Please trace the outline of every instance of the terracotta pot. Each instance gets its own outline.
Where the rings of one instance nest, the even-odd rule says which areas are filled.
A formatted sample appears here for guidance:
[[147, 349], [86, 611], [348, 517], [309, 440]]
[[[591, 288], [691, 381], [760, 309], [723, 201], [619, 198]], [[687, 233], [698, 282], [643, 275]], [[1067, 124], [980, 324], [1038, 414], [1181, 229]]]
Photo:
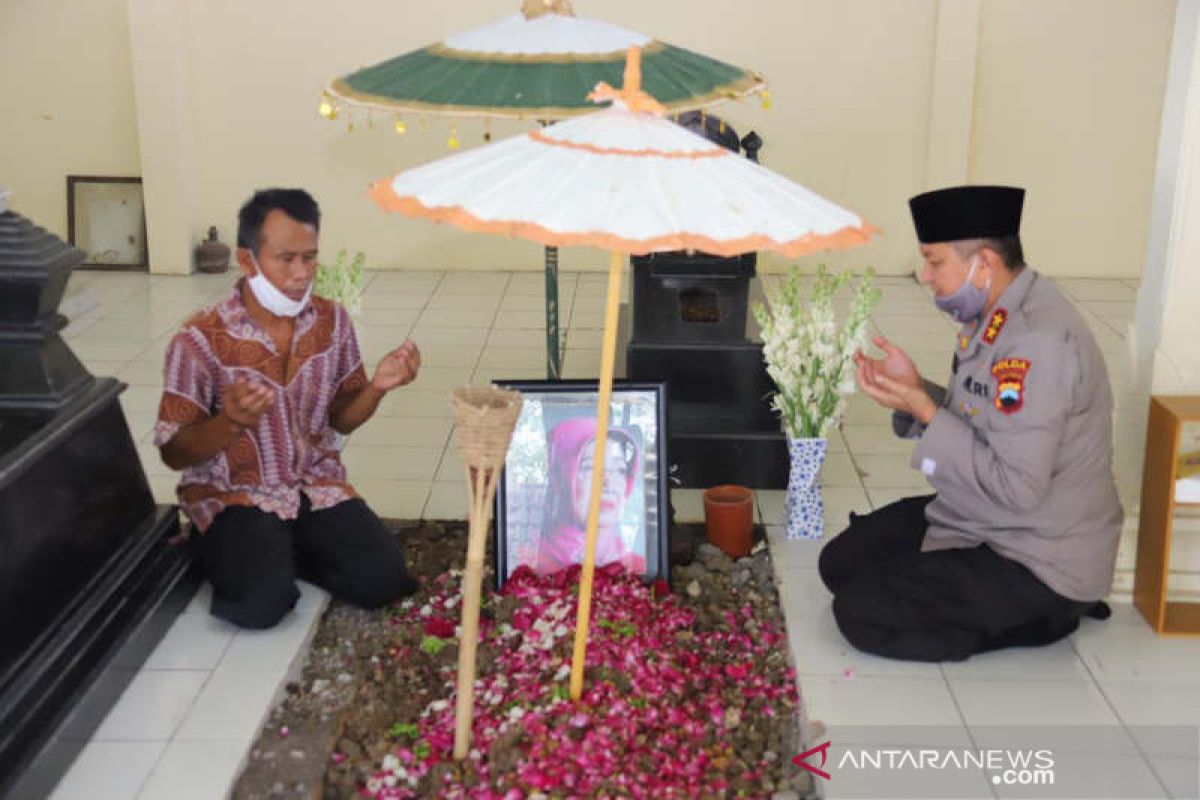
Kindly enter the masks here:
[[219, 241], [216, 226], [211, 226], [208, 233], [208, 239], [204, 241], [195, 248], [194, 255], [197, 270], [204, 273], [221, 273], [227, 270], [230, 262], [231, 249], [227, 245]]
[[720, 549], [733, 559], [748, 555], [752, 547], [753, 519], [753, 492], [748, 488], [736, 485], [720, 485], [706, 489], [703, 495], [707, 536], [709, 542]]

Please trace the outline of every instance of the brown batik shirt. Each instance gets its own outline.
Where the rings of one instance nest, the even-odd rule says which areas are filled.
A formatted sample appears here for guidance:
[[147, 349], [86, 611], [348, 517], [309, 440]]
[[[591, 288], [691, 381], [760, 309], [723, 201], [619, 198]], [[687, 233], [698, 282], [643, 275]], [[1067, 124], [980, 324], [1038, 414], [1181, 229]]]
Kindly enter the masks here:
[[244, 280], [239, 280], [225, 300], [192, 316], [172, 339], [166, 352], [163, 394], [152, 441], [161, 449], [180, 429], [219, 414], [223, 391], [240, 377], [272, 387], [276, 397], [254, 426], [243, 430], [213, 459], [184, 469], [177, 493], [181, 506], [201, 532], [206, 530], [216, 516], [227, 506], [252, 506], [286, 519], [297, 518], [303, 493], [316, 511], [359, 496], [348, 482], [339, 451], [340, 438], [330, 425], [330, 407], [337, 399], [357, 393], [368, 382], [349, 313], [338, 304], [316, 296], [296, 318], [290, 357], [281, 356], [270, 336], [251, 317], [241, 295]]

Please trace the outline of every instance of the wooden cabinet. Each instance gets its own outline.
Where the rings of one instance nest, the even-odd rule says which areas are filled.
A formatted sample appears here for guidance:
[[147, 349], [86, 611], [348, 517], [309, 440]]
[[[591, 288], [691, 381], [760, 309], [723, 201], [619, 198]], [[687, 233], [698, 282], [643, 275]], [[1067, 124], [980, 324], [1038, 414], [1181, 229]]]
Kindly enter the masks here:
[[1176, 484], [1182, 427], [1185, 422], [1200, 422], [1200, 396], [1157, 396], [1151, 398], [1144, 465], [1133, 596], [1135, 606], [1159, 634], [1200, 635], [1200, 602], [1167, 602], [1173, 522], [1177, 506], [1200, 506], [1200, 503], [1181, 503], [1176, 500]]

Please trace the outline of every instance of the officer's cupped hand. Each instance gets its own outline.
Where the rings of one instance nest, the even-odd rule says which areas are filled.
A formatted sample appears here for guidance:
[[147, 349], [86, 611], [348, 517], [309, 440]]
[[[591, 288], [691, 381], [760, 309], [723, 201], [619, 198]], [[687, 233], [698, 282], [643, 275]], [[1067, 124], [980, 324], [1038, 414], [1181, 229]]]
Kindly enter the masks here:
[[857, 381], [860, 389], [868, 396], [884, 407], [895, 410], [905, 410], [906, 403], [898, 390], [902, 386], [886, 376], [879, 365], [881, 360], [870, 358], [856, 353]]
[[857, 375], [858, 383], [863, 392], [884, 407], [909, 414], [924, 423], [928, 423], [938, 409], [925, 390], [918, 377], [918, 383], [914, 385], [897, 379], [876, 368], [879, 360], [865, 358], [856, 360], [858, 364]]
[[871, 358], [860, 350], [855, 353], [854, 357], [856, 364], [860, 369], [860, 375], [864, 374], [862, 368], [866, 366], [866, 376], [872, 384], [877, 383], [876, 376], [885, 375], [900, 383], [915, 387], [921, 387], [923, 382], [916, 365], [903, 349], [881, 336], [876, 336], [871, 340], [884, 354], [883, 358]]

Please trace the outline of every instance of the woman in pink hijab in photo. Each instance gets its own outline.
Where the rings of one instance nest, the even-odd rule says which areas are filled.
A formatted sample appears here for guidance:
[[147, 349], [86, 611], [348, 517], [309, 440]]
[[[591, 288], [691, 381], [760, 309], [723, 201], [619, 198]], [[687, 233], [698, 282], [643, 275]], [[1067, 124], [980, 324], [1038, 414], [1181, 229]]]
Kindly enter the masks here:
[[[596, 420], [590, 416], [564, 420], [552, 429], [549, 436], [549, 481], [547, 518], [533, 570], [543, 575], [583, 562], [595, 447]], [[596, 566], [619, 562], [630, 572], [645, 573], [646, 563], [643, 555], [627, 550], [620, 534], [620, 523], [626, 504], [635, 492], [641, 462], [638, 430], [612, 427], [609, 432], [597, 533]]]

